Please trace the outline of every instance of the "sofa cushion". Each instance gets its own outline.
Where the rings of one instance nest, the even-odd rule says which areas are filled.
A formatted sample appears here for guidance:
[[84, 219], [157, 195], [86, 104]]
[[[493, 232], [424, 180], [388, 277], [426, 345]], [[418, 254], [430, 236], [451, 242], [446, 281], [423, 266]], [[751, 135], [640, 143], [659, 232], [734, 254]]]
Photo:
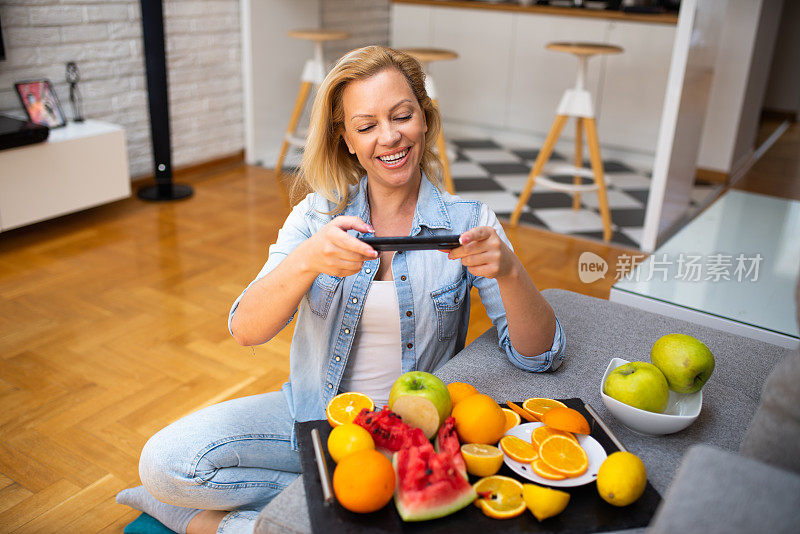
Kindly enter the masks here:
[[[761, 402], [744, 438], [740, 449], [741, 453], [771, 464], [800, 473], [800, 397], [800, 389], [797, 385], [800, 380], [800, 351], [782, 358], [765, 382], [762, 392]], [[800, 275], [795, 290], [796, 318], [800, 327]]]
[[800, 476], [753, 459], [705, 445], [698, 445], [691, 448], [687, 453], [671, 485], [648, 530], [648, 534], [687, 532], [702, 532], [706, 534], [720, 534], [766, 532], [773, 534], [784, 533], [796, 533], [800, 518]]
[[781, 468], [788, 469], [800, 474], [800, 386], [800, 354], [791, 354], [784, 357], [776, 366], [766, 381], [762, 393], [761, 403], [742, 442], [741, 453]]
[[269, 503], [259, 515], [253, 530], [254, 534], [305, 534], [311, 532], [311, 527], [306, 498], [302, 477], [299, 477]]

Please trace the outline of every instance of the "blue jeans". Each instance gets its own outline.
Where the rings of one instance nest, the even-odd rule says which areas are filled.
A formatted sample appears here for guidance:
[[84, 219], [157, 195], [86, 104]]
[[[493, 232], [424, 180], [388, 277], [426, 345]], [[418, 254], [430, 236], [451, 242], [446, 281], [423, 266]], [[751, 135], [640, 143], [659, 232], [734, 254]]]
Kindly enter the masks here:
[[260, 510], [297, 478], [301, 470], [298, 452], [291, 450], [292, 419], [283, 393], [279, 391], [225, 401], [197, 411], [167, 426], [149, 439], [142, 451], [139, 467], [140, 478], [147, 491], [160, 501], [177, 506], [207, 510], [232, 510], [220, 526], [219, 532], [250, 532]]

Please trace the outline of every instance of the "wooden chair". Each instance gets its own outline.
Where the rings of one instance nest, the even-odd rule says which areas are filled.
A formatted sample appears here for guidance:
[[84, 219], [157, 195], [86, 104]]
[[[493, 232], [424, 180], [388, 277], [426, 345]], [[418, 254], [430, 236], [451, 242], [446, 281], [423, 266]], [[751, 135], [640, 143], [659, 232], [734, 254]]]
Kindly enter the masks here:
[[[434, 82], [428, 68], [430, 62], [444, 60], [450, 60], [458, 58], [458, 54], [451, 50], [431, 48], [401, 48], [399, 50], [413, 57], [419, 61], [426, 75], [425, 85], [427, 94], [438, 108], [437, 95]], [[455, 190], [450, 169], [449, 159], [447, 155], [443, 124], [437, 140], [437, 151], [443, 167], [445, 187], [448, 192], [455, 193]]]
[[[546, 48], [554, 51], [571, 53], [578, 58], [578, 69], [575, 87], [566, 90], [558, 107], [556, 117], [536, 160], [511, 218], [511, 225], [516, 226], [536, 181], [547, 188], [573, 194], [573, 210], [580, 208], [580, 193], [597, 191], [601, 216], [603, 224], [603, 240], [609, 242], [612, 236], [612, 226], [606, 191], [606, 184], [596, 127], [591, 93], [585, 88], [588, 58], [594, 55], [623, 53], [623, 49], [617, 46], [592, 43], [572, 43], [559, 42], [547, 44]], [[573, 184], [565, 184], [554, 181], [545, 176], [540, 175], [550, 156], [566, 122], [569, 117], [576, 118], [576, 128], [574, 166], [561, 166], [559, 171], [565, 174], [574, 174]], [[582, 134], [584, 129], [590, 154], [591, 170], [583, 168], [582, 160], [583, 156]], [[583, 184], [583, 176], [592, 179], [593, 183]]]
[[289, 37], [308, 40], [314, 42], [315, 48], [314, 57], [307, 60], [302, 73], [300, 86], [275, 167], [276, 179], [287, 206], [290, 204], [289, 195], [281, 178], [282, 172], [282, 164], [290, 144], [301, 147], [305, 147], [305, 134], [299, 135], [297, 131], [297, 126], [313, 85], [319, 86], [324, 79], [327, 72], [323, 52], [323, 42], [345, 39], [351, 37], [348, 32], [335, 30], [321, 29], [299, 29], [288, 31]]

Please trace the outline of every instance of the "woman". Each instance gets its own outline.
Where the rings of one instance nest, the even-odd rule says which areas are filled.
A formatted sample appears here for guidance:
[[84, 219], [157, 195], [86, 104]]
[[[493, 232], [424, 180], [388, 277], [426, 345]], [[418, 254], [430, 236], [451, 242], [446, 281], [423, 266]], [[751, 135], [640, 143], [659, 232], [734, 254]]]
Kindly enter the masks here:
[[[413, 370], [433, 371], [464, 346], [468, 324], [470, 286], [477, 286], [483, 303], [498, 332], [500, 345], [514, 365], [529, 371], [553, 370], [563, 361], [563, 333], [553, 313], [514, 254], [495, 215], [481, 202], [464, 200], [440, 191], [438, 161], [432, 149], [440, 128], [440, 117], [424, 88], [424, 76], [418, 63], [403, 53], [372, 45], [344, 55], [321, 85], [313, 107], [309, 136], [301, 167], [301, 176], [314, 192], [294, 207], [271, 248], [266, 265], [233, 305], [229, 317], [229, 330], [240, 345], [256, 345], [270, 340], [299, 312], [290, 352], [290, 378], [281, 391], [234, 400], [198, 411], [157, 433], [145, 446], [139, 468], [144, 485], [121, 499], [127, 503], [147, 501], [166, 525], [191, 532], [231, 532], [253, 521], [259, 510], [296, 477], [300, 470], [293, 422], [325, 418], [325, 406], [339, 391], [362, 391], [381, 405], [387, 401], [390, 386], [401, 373]], [[461, 246], [451, 251], [377, 252], [355, 237], [415, 235], [460, 234]]]

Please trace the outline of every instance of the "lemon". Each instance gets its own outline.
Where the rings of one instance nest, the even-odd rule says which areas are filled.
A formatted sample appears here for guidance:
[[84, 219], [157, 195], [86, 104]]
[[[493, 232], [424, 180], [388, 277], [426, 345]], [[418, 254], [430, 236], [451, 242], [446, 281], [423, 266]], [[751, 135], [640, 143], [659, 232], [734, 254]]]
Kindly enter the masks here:
[[565, 509], [570, 499], [570, 494], [566, 492], [552, 489], [532, 484], [523, 484], [523, 498], [527, 507], [536, 518], [540, 521], [559, 514]]
[[328, 451], [334, 461], [338, 463], [342, 459], [352, 453], [364, 450], [375, 448], [374, 440], [367, 430], [357, 424], [351, 423], [347, 423], [334, 427], [328, 438], [327, 443]]
[[474, 476], [485, 477], [491, 476], [498, 472], [503, 463], [503, 452], [498, 448], [492, 445], [472, 443], [461, 445], [461, 453], [466, 465], [467, 471]]
[[597, 477], [597, 489], [600, 496], [609, 503], [616, 506], [626, 506], [636, 501], [644, 492], [647, 480], [646, 469], [642, 461], [634, 454], [622, 451], [613, 453], [601, 464]]
[[526, 506], [522, 496], [523, 487], [520, 482], [510, 477], [496, 475], [486, 477], [481, 479], [473, 485], [478, 497], [474, 503], [488, 516], [497, 519], [508, 519], [524, 513]]

